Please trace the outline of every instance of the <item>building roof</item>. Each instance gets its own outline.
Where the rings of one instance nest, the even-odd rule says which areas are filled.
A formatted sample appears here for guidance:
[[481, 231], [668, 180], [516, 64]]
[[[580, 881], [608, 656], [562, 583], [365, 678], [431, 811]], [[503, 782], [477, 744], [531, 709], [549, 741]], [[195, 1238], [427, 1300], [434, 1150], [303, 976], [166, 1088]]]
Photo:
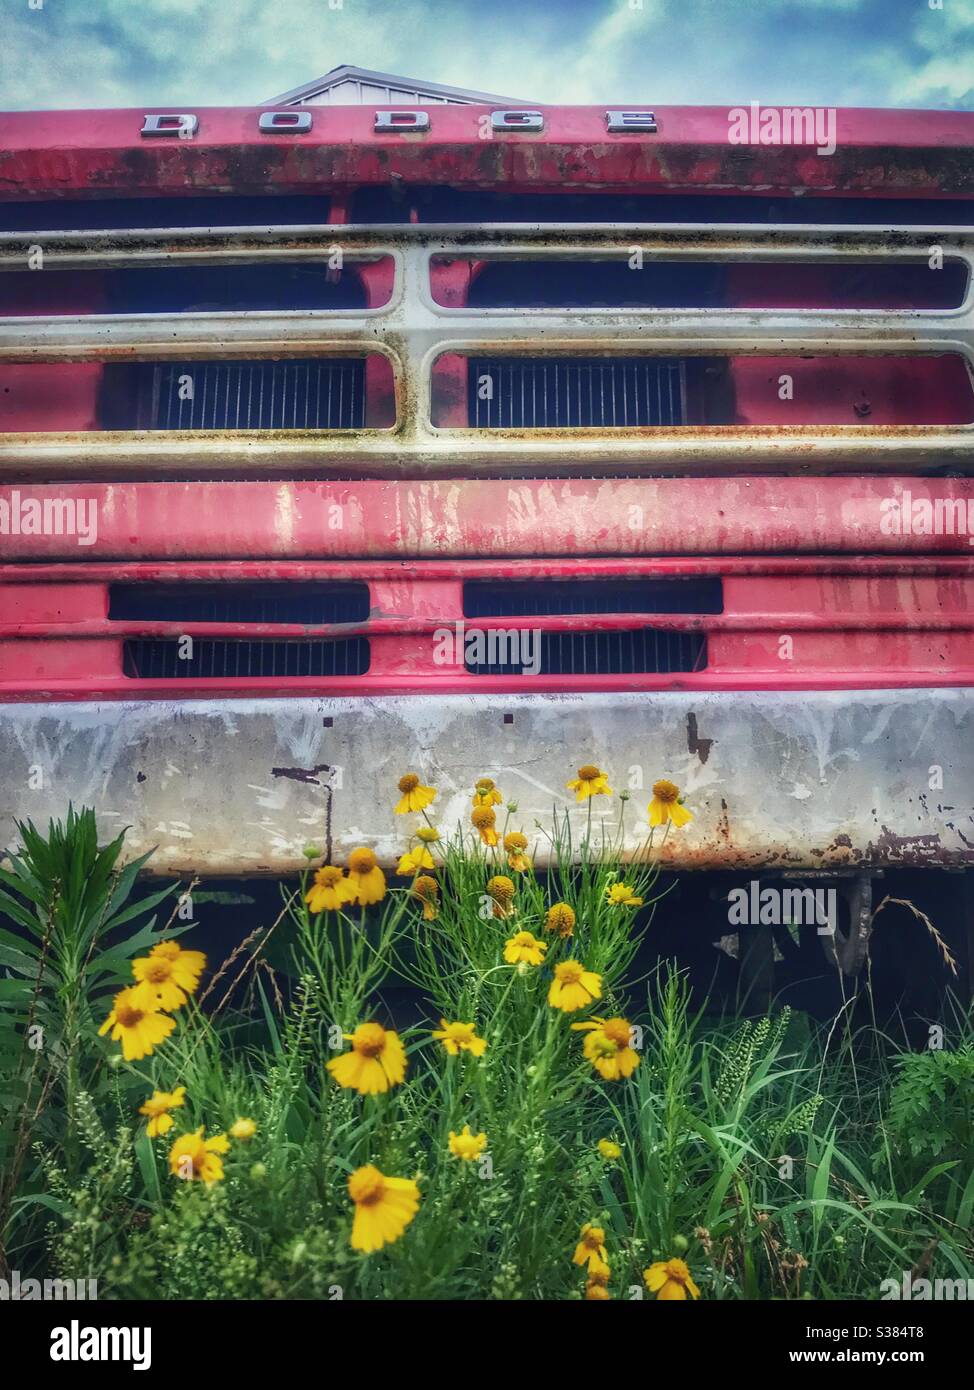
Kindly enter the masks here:
[[515, 107], [539, 105], [529, 100], [443, 85], [343, 64], [334, 68], [319, 78], [270, 99], [262, 104], [280, 106], [308, 104], [367, 104], [390, 105], [407, 101], [446, 104], [503, 104]]

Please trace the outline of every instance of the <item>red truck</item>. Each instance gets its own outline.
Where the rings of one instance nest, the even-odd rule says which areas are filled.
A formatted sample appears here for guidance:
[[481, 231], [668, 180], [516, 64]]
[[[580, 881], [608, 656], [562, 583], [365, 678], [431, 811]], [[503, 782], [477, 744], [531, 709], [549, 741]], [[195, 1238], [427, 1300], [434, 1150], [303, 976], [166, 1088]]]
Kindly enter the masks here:
[[307, 840], [373, 845], [388, 866], [402, 847], [392, 811], [396, 778], [411, 768], [439, 786], [445, 826], [466, 817], [474, 779], [494, 775], [527, 824], [547, 821], [579, 764], [596, 763], [631, 795], [630, 844], [642, 840], [651, 783], [663, 774], [678, 784], [695, 819], [662, 849], [668, 867], [835, 885], [851, 904], [843, 961], [854, 970], [875, 876], [891, 870], [949, 870], [959, 891], [974, 865], [974, 283], [974, 113], [741, 107], [519, 107], [484, 101], [15, 113], [0, 120], [0, 845], [14, 842], [13, 821], [88, 803], [160, 872], [240, 876], [294, 872]]

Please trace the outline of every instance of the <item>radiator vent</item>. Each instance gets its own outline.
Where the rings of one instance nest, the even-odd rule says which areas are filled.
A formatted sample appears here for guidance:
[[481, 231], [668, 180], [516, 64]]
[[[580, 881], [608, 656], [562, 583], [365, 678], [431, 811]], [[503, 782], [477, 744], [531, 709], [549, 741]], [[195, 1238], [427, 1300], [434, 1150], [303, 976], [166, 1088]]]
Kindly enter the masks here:
[[597, 632], [560, 632], [492, 629], [484, 634], [484, 651], [479, 653], [468, 646], [465, 666], [468, 674], [480, 676], [563, 675], [599, 675], [687, 672], [703, 670], [707, 664], [706, 639], [702, 634], [643, 629]]
[[598, 358], [470, 358], [468, 362], [469, 420], [472, 427], [489, 429], [574, 428], [629, 428], [655, 426], [676, 426], [685, 424], [685, 373], [683, 361], [658, 358]]
[[682, 579], [580, 580], [470, 581], [464, 585], [464, 617], [537, 616], [567, 614], [658, 613], [719, 613], [723, 611], [722, 582], [719, 576]]
[[365, 422], [365, 359], [299, 359], [275, 361], [216, 361], [141, 363], [106, 370], [104, 419], [106, 428], [149, 430], [214, 430], [361, 429]]
[[135, 639], [124, 642], [123, 663], [124, 675], [133, 679], [152, 680], [232, 679], [243, 678], [285, 679], [289, 678], [357, 676], [364, 674], [369, 668], [369, 642], [364, 638], [333, 640], [193, 640], [191, 657], [180, 658], [181, 641], [164, 639]]
[[189, 582], [176, 584], [117, 583], [110, 586], [108, 619], [120, 621], [143, 621], [320, 624], [363, 622], [368, 619], [370, 607], [369, 586], [363, 582], [330, 582], [196, 583]]

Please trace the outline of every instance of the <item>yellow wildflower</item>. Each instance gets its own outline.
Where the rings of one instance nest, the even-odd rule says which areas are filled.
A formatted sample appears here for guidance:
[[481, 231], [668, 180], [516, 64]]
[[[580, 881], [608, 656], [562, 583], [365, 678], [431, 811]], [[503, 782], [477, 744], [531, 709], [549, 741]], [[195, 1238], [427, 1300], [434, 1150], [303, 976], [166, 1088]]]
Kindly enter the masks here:
[[141, 1008], [155, 1008], [170, 1012], [182, 1006], [198, 987], [200, 974], [206, 963], [205, 954], [197, 951], [184, 951], [174, 942], [163, 942], [153, 948], [147, 957], [140, 957], [132, 960], [132, 972], [138, 983], [133, 990]]
[[693, 814], [679, 803], [679, 788], [671, 781], [664, 779], [654, 783], [652, 790], [653, 796], [648, 806], [649, 821], [651, 828], [670, 822], [678, 828], [689, 822]]
[[171, 1173], [182, 1180], [200, 1179], [208, 1186], [223, 1179], [224, 1171], [220, 1156], [229, 1150], [229, 1142], [224, 1134], [213, 1135], [209, 1140], [204, 1138], [204, 1126], [194, 1132], [182, 1135], [174, 1142], [169, 1155], [169, 1165]]
[[658, 1301], [675, 1301], [686, 1300], [688, 1292], [693, 1299], [700, 1298], [700, 1292], [691, 1275], [688, 1267], [684, 1261], [676, 1258], [663, 1262], [656, 1262], [644, 1271], [643, 1277], [649, 1291], [656, 1293]]
[[150, 950], [150, 957], [162, 957], [172, 961], [177, 968], [176, 983], [192, 994], [198, 986], [198, 978], [206, 967], [207, 957], [202, 951], [182, 948], [177, 941], [170, 939], [159, 943]]
[[401, 875], [416, 875], [423, 869], [436, 869], [435, 861], [426, 845], [420, 844], [413, 849], [404, 853], [400, 858], [397, 868], [397, 873]]
[[489, 807], [503, 802], [503, 797], [492, 779], [484, 777], [478, 780], [475, 786], [473, 802], [474, 807], [481, 806]]
[[432, 803], [436, 795], [436, 789], [428, 786], [421, 785], [419, 777], [413, 773], [408, 773], [399, 779], [398, 788], [402, 794], [401, 798], [395, 807], [395, 814], [405, 814], [422, 810]]
[[257, 1125], [253, 1119], [246, 1117], [239, 1117], [229, 1129], [230, 1136], [235, 1140], [245, 1142], [250, 1140], [257, 1134]]
[[357, 1168], [348, 1178], [348, 1192], [356, 1207], [350, 1242], [353, 1248], [366, 1253], [376, 1250], [398, 1239], [415, 1216], [419, 1206], [420, 1196], [418, 1185], [413, 1180], [386, 1176], [371, 1164]]
[[639, 1055], [631, 1045], [632, 1030], [629, 1021], [619, 1016], [605, 1020], [598, 1018], [570, 1025], [574, 1031], [588, 1031], [583, 1046], [583, 1053], [605, 1080], [614, 1080], [629, 1077], [639, 1064]]
[[342, 1034], [352, 1045], [351, 1049], [328, 1062], [327, 1069], [341, 1087], [356, 1089], [363, 1095], [382, 1093], [403, 1081], [407, 1066], [405, 1050], [398, 1034], [374, 1022], [367, 1022], [359, 1025], [352, 1034]]
[[506, 941], [503, 954], [506, 962], [515, 965], [522, 963], [533, 966], [540, 966], [543, 962], [548, 943], [537, 939], [528, 931], [522, 931], [515, 934]]
[[573, 1263], [577, 1265], [588, 1265], [591, 1274], [594, 1265], [595, 1272], [604, 1272], [607, 1276], [609, 1271], [605, 1243], [605, 1231], [589, 1222], [581, 1227], [580, 1238], [573, 1256]]
[[186, 1087], [178, 1086], [170, 1093], [154, 1090], [152, 1094], [140, 1108], [138, 1113], [150, 1118], [146, 1130], [148, 1137], [152, 1138], [165, 1134], [175, 1123], [169, 1111], [183, 1106]]
[[595, 795], [612, 795], [612, 790], [607, 783], [607, 775], [594, 765], [588, 764], [578, 768], [577, 778], [566, 784], [569, 789], [576, 792], [576, 802], [581, 802]]
[[532, 866], [530, 859], [525, 853], [528, 843], [527, 837], [522, 832], [510, 832], [504, 836], [503, 847], [508, 856], [509, 867], [516, 872], [529, 872]]
[[608, 1161], [614, 1161], [620, 1158], [622, 1153], [622, 1149], [619, 1144], [606, 1138], [603, 1138], [598, 1141], [597, 1146], [599, 1153]]
[[338, 910], [348, 899], [348, 885], [341, 868], [329, 864], [318, 869], [315, 873], [312, 886], [305, 896], [305, 901], [309, 906], [310, 912], [315, 915], [321, 912]]
[[439, 831], [434, 826], [426, 825], [418, 828], [415, 832], [415, 836], [421, 843], [401, 856], [397, 870], [398, 874], [415, 874], [424, 869], [435, 869], [436, 865], [429, 848], [431, 844], [437, 843], [440, 839]]
[[568, 903], [560, 902], [550, 906], [545, 918], [544, 927], [546, 931], [556, 933], [563, 938], [568, 938], [572, 936], [576, 922], [576, 916], [574, 911]]
[[140, 1060], [149, 1055], [175, 1029], [175, 1020], [160, 1012], [157, 1004], [140, 993], [140, 985], [123, 989], [115, 995], [111, 1011], [98, 1032], [101, 1036], [111, 1030], [112, 1041], [121, 1041], [123, 1058], [127, 1061]]
[[442, 1042], [444, 1049], [451, 1055], [457, 1055], [461, 1051], [468, 1051], [473, 1055], [478, 1057], [484, 1054], [487, 1047], [487, 1040], [476, 1036], [474, 1023], [448, 1022], [445, 1018], [441, 1018], [441, 1029], [432, 1031], [432, 1037]]
[[607, 886], [606, 897], [609, 905], [634, 907], [643, 905], [643, 898], [635, 895], [631, 887], [624, 883], [618, 883]]
[[428, 875], [421, 874], [415, 878], [411, 892], [413, 896], [422, 902], [424, 920], [431, 921], [437, 919], [439, 908], [438, 900], [439, 886], [436, 880]]
[[491, 806], [476, 805], [471, 814], [471, 822], [480, 835], [481, 841], [485, 844], [492, 847], [498, 844], [498, 836], [496, 830], [496, 814]]
[[509, 877], [502, 875], [491, 877], [486, 886], [486, 891], [493, 901], [493, 917], [502, 919], [511, 916], [513, 909], [513, 902], [515, 894], [515, 885]]
[[381, 901], [386, 893], [386, 880], [373, 851], [367, 848], [357, 848], [350, 853], [348, 863], [348, 887], [346, 891], [348, 900], [366, 906]]
[[569, 960], [555, 965], [554, 976], [548, 995], [548, 1001], [551, 1006], [566, 1012], [573, 1012], [590, 1004], [593, 1000], [601, 997], [601, 980], [599, 974], [587, 970], [578, 960]]
[[458, 1134], [449, 1131], [449, 1147], [451, 1154], [465, 1161], [472, 1161], [478, 1158], [486, 1146], [488, 1136], [483, 1132], [477, 1135], [472, 1135], [469, 1124], [465, 1124], [462, 1131]]

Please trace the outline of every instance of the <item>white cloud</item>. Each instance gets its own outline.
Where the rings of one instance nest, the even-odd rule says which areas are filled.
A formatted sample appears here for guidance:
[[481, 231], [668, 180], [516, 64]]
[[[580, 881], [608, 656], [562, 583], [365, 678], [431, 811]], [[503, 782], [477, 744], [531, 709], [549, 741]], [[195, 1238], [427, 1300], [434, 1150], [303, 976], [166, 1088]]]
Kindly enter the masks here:
[[926, 0], [908, 4], [887, 0], [643, 0], [641, 10], [626, 0], [482, 0], [344, 0], [339, 10], [323, 0], [46, 0], [41, 10], [29, 10], [25, 0], [0, 0], [5, 59], [0, 77], [0, 108], [256, 104], [345, 62], [545, 102], [734, 103], [756, 99], [769, 103], [892, 105], [974, 102], [970, 92], [974, 61], [974, 0], [944, 0], [943, 11], [930, 11]]

